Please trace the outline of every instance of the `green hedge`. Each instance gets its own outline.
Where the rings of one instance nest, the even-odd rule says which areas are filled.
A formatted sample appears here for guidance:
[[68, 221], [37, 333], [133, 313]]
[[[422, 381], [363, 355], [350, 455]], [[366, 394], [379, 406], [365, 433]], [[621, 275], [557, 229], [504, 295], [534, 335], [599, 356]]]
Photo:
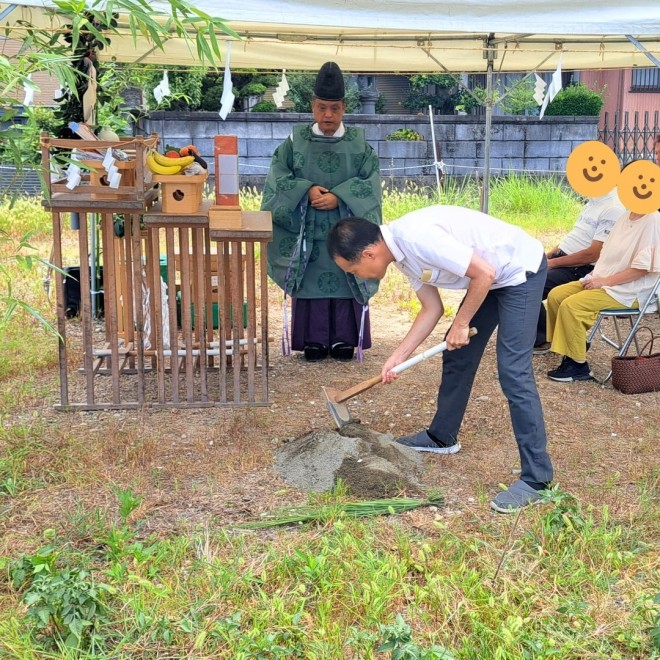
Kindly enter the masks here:
[[590, 89], [583, 84], [577, 84], [562, 89], [549, 104], [544, 115], [553, 116], [598, 116], [604, 104], [602, 93]]

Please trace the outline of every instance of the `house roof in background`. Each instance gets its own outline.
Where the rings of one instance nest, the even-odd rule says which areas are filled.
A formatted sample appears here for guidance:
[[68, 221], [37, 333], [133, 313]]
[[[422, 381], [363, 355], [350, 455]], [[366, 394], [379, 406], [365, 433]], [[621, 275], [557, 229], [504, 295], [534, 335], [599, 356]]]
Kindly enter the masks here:
[[[57, 78], [51, 76], [46, 73], [37, 72], [32, 75], [32, 81], [38, 86], [38, 91], [35, 91], [33, 105], [42, 106], [48, 106], [52, 107], [57, 106], [57, 101], [54, 100], [60, 89], [60, 84]], [[17, 54], [22, 44], [18, 41], [0, 37], [0, 55], [10, 59]], [[9, 95], [22, 105], [24, 98], [24, 90], [20, 88], [13, 94]]]
[[[242, 38], [234, 41], [231, 58], [232, 67], [241, 68], [315, 70], [325, 61], [334, 60], [347, 72], [438, 72], [444, 69], [459, 72], [482, 72], [486, 70], [484, 41], [491, 33], [498, 46], [494, 70], [509, 71], [550, 70], [556, 68], [561, 52], [563, 69], [651, 67], [651, 61], [624, 35], [633, 35], [655, 58], [660, 58], [660, 2], [656, 0], [635, 0], [624, 6], [617, 0], [486, 0], [448, 0], [442, 3], [432, 0], [305, 0], [295, 2], [287, 0], [223, 0], [195, 0], [195, 6], [211, 15], [223, 18]], [[136, 45], [127, 30], [122, 35], [113, 37], [111, 47], [101, 53], [101, 59], [156, 64], [198, 64], [197, 53], [183, 40], [174, 37], [165, 43], [164, 52], [140, 39]], [[38, 0], [20, 0], [2, 20], [3, 24], [25, 20], [57, 30], [63, 24], [52, 12], [49, 4]], [[154, 2], [154, 7], [166, 10], [169, 5]], [[11, 5], [0, 2], [0, 13]], [[219, 33], [220, 40], [232, 40]]]

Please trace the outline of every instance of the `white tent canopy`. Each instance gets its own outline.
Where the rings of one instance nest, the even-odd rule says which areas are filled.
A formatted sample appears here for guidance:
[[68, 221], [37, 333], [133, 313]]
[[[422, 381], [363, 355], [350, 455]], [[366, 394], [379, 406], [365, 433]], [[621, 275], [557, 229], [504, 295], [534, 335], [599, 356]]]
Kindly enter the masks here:
[[[232, 68], [289, 69], [316, 69], [326, 60], [336, 60], [346, 72], [438, 72], [444, 69], [457, 72], [484, 72], [487, 67], [487, 48], [496, 48], [494, 71], [552, 70], [556, 67], [561, 52], [564, 69], [651, 67], [654, 58], [660, 59], [660, 0], [635, 0], [628, 6], [617, 0], [524, 0], [448, 0], [440, 4], [437, 0], [262, 0], [222, 0], [196, 0], [195, 6], [211, 15], [224, 19], [242, 38], [233, 40]], [[140, 63], [192, 65], [198, 63], [197, 53], [183, 39], [172, 37], [161, 51], [141, 39], [136, 45], [125, 27], [127, 21], [120, 19], [121, 36], [113, 36], [111, 48], [100, 53], [101, 59]], [[0, 25], [15, 25], [21, 20], [58, 30], [63, 22], [48, 9], [53, 5], [35, 0], [21, 0], [15, 3], [0, 3]], [[166, 9], [168, 5], [154, 3], [154, 8]], [[219, 33], [220, 40], [230, 39]]]

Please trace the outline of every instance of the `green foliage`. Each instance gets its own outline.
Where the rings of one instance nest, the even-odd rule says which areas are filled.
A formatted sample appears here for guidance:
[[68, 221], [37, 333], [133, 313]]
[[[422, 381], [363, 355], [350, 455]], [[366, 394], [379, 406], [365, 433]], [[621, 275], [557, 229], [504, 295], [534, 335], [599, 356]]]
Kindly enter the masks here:
[[500, 107], [510, 115], [539, 114], [539, 106], [533, 97], [534, 93], [534, 85], [531, 78], [513, 85], [507, 92], [507, 94], [499, 103]]
[[536, 177], [524, 173], [494, 177], [491, 182], [489, 201], [490, 212], [496, 216], [519, 225], [532, 234], [544, 233], [550, 231], [565, 232], [570, 229], [583, 205], [583, 201], [570, 188], [563, 186], [560, 180], [546, 177]]
[[[456, 81], [450, 74], [418, 74], [410, 77], [411, 91], [402, 102], [402, 106], [411, 112], [427, 111], [429, 104], [437, 113], [446, 114], [452, 112], [458, 95], [458, 89]], [[428, 89], [433, 85], [436, 89]]]
[[385, 112], [385, 98], [383, 94], [379, 92], [379, 95], [375, 105], [375, 108], [376, 114], [384, 114]]
[[[30, 486], [25, 474], [26, 468], [37, 452], [44, 450], [43, 446], [37, 440], [32, 447], [25, 442], [27, 437], [35, 437], [18, 424], [10, 430], [4, 430], [0, 423], [0, 443], [4, 446], [4, 450], [0, 456], [0, 499], [4, 495], [12, 498]], [[4, 374], [0, 366], [0, 377]], [[2, 415], [0, 415], [0, 422], [2, 421]]]
[[343, 502], [328, 505], [287, 508], [285, 512], [277, 512], [261, 517], [266, 519], [237, 525], [238, 527], [248, 529], [258, 529], [277, 526], [310, 522], [326, 521], [335, 517], [358, 517], [388, 515], [392, 515], [424, 506], [441, 506], [444, 502], [443, 496], [435, 495], [425, 499], [406, 498], [398, 497], [373, 501]]
[[104, 613], [104, 595], [115, 591], [105, 583], [97, 583], [89, 571], [75, 567], [58, 567], [58, 556], [52, 546], [46, 546], [38, 551], [35, 555], [22, 557], [10, 566], [10, 574], [13, 587], [23, 592], [23, 601], [27, 609], [27, 616], [32, 619], [37, 628], [52, 639], [53, 644], [61, 650], [68, 649], [86, 649], [95, 643], [96, 629], [106, 621]]
[[649, 619], [650, 627], [647, 629], [650, 636], [653, 648], [655, 652], [660, 652], [660, 593], [658, 593], [653, 596], [651, 607], [649, 607]]
[[62, 122], [56, 117], [55, 113], [51, 108], [38, 106], [31, 106], [24, 109], [23, 116], [26, 121], [22, 124], [15, 123], [9, 130], [12, 136], [11, 140], [3, 140], [0, 144], [0, 163], [13, 163], [16, 149], [20, 153], [23, 166], [33, 166], [41, 163], [40, 136], [43, 131], [51, 135], [59, 132]]
[[128, 108], [122, 95], [129, 88], [149, 89], [153, 82], [154, 76], [152, 67], [134, 66], [119, 63], [108, 62], [104, 64], [99, 80], [99, 87], [104, 90], [105, 94], [97, 99], [97, 127], [109, 127], [119, 135], [130, 135], [132, 131], [132, 123], [147, 112], [147, 106], [132, 108]]
[[423, 136], [414, 130], [406, 128], [398, 129], [391, 132], [386, 136], [386, 140], [391, 141], [422, 141], [424, 140]]
[[267, 88], [264, 84], [257, 82], [250, 82], [245, 85], [238, 90], [237, 96], [241, 98], [249, 96], [260, 96], [264, 94]]
[[[164, 99], [163, 104], [168, 110], [193, 110], [219, 111], [223, 89], [223, 76], [215, 72], [206, 72], [200, 69], [187, 79], [184, 86], [177, 80], [178, 75], [174, 77], [174, 85], [172, 75], [170, 75], [170, 88], [173, 93], [173, 100]], [[269, 74], [263, 74], [252, 71], [236, 71], [232, 72], [233, 91], [236, 97], [237, 109], [242, 109], [244, 102], [248, 97], [261, 96], [266, 92], [267, 88], [276, 85], [279, 77]], [[151, 82], [152, 89], [157, 83], [159, 78], [154, 78]], [[180, 75], [187, 76], [188, 69], [181, 69]], [[151, 104], [155, 100], [151, 94]]]
[[561, 90], [557, 94], [547, 107], [545, 115], [552, 116], [598, 116], [604, 104], [603, 93], [590, 89], [581, 83], [576, 85], [572, 85]]
[[33, 89], [38, 89], [30, 76], [41, 71], [47, 71], [58, 78], [63, 84], [75, 85], [75, 76], [66, 56], [50, 52], [25, 52], [10, 60], [0, 55], [0, 124], [7, 123], [2, 132], [2, 163], [13, 165], [18, 171], [34, 165], [38, 160], [32, 141], [39, 131], [37, 121], [43, 119], [43, 114], [35, 113], [30, 109], [26, 110], [27, 124], [21, 125], [13, 122], [18, 112], [15, 97], [23, 86]]
[[311, 112], [311, 103], [314, 92], [314, 84], [316, 76], [311, 74], [294, 74], [288, 73], [287, 78], [290, 88], [287, 94], [287, 98], [293, 103], [293, 111], [299, 113], [307, 113]]
[[57, 331], [42, 315], [36, 308], [14, 294], [12, 273], [9, 267], [9, 263], [15, 263], [22, 271], [31, 271], [38, 263], [47, 268], [53, 266], [39, 256], [34, 254], [35, 249], [30, 243], [31, 233], [28, 233], [15, 240], [7, 231], [0, 229], [0, 280], [4, 285], [0, 291], [0, 332], [2, 332], [17, 311], [22, 310], [36, 319], [44, 328], [57, 335]]
[[[486, 90], [481, 87], [476, 87], [470, 90], [471, 94], [467, 91], [463, 89], [458, 96], [457, 101], [457, 106], [455, 107], [461, 106], [464, 111], [468, 112], [473, 109], [485, 105], [486, 101]], [[496, 103], [498, 95], [497, 92], [494, 92], [494, 100]]]
[[391, 652], [391, 660], [453, 660], [455, 656], [444, 648], [434, 645], [428, 649], [424, 649], [413, 642], [411, 629], [400, 614], [397, 614], [395, 623], [388, 625], [380, 625], [380, 630], [383, 640], [378, 649], [379, 653]]
[[217, 84], [207, 88], [202, 94], [200, 109], [207, 111], [218, 111], [221, 106], [221, 100], [223, 89], [222, 84]]
[[[493, 89], [493, 105], [497, 104], [506, 112], [511, 115], [528, 114], [538, 114], [538, 105], [533, 97], [534, 91], [534, 85], [531, 79], [513, 84], [502, 92], [497, 89]], [[474, 108], [486, 106], [487, 90], [479, 85], [468, 91], [464, 89], [458, 94], [456, 109], [468, 112]]]
[[457, 85], [455, 78], [448, 74], [418, 74], [410, 76], [411, 88], [415, 90], [422, 90], [432, 84], [440, 88], [449, 89], [456, 87]]
[[[303, 113], [307, 113], [311, 112], [311, 104], [314, 93], [314, 85], [317, 74], [297, 74], [287, 72], [287, 78], [290, 88], [287, 97], [292, 103], [294, 112]], [[348, 83], [348, 79], [345, 75], [345, 95], [346, 113], [351, 114], [359, 107], [359, 90], [356, 85]]]
[[132, 512], [139, 507], [143, 499], [141, 496], [137, 496], [129, 489], [124, 489], [116, 488], [115, 493], [120, 503], [119, 514], [125, 522]]
[[147, 101], [149, 110], [160, 109], [174, 111], [196, 110], [200, 108], [202, 100], [202, 82], [206, 75], [205, 69], [199, 68], [192, 70], [187, 67], [168, 67], [168, 79], [171, 95], [163, 98], [159, 105], [153, 95], [154, 89], [163, 78], [163, 68], [153, 68], [145, 81], [145, 86], [148, 91], [147, 96]]
[[274, 101], [268, 100], [263, 100], [254, 105], [251, 109], [251, 112], [277, 112], [277, 107]]

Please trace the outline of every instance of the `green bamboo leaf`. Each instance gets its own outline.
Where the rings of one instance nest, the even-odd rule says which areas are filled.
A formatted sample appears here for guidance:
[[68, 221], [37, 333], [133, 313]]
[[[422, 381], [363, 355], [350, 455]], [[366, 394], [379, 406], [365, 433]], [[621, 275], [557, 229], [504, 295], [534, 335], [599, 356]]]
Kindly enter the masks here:
[[224, 33], [237, 39], [242, 39], [242, 37], [234, 30], [230, 27], [221, 19], [213, 19], [213, 23], [216, 29], [217, 30]]
[[197, 47], [197, 51], [201, 61], [206, 62], [214, 62], [213, 56], [203, 33], [197, 33], [196, 37]]
[[18, 305], [18, 301], [12, 299], [7, 305], [2, 321], [3, 324], [6, 324], [13, 315]]
[[42, 327], [52, 334], [61, 339], [58, 331], [40, 312], [24, 301], [16, 300], [16, 304], [13, 308], [19, 307], [38, 321]]
[[129, 13], [128, 15], [129, 29], [134, 42], [137, 43], [138, 32], [136, 20], [133, 15]]
[[79, 43], [80, 33], [81, 28], [88, 22], [84, 16], [76, 15], [73, 19], [71, 35], [72, 41], [71, 46], [74, 51], [77, 47]]
[[215, 33], [215, 26], [211, 23], [208, 30], [208, 36], [211, 47], [213, 53], [219, 61], [221, 58], [221, 54], [218, 42]]

